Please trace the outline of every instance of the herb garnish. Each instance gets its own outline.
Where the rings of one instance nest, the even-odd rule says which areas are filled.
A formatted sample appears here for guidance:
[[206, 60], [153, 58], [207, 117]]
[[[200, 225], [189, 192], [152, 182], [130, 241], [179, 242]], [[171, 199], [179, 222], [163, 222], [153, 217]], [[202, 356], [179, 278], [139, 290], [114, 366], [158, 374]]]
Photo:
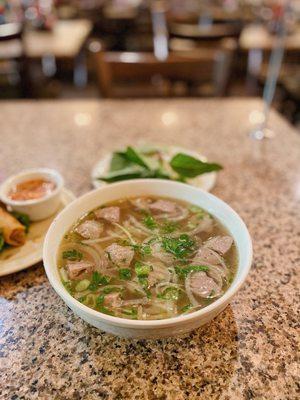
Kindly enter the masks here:
[[208, 271], [209, 269], [209, 267], [205, 265], [192, 265], [184, 267], [176, 266], [175, 267], [175, 271], [179, 277], [184, 278], [186, 278], [189, 273], [191, 272]]
[[176, 257], [177, 258], [183, 258], [185, 257], [193, 251], [194, 244], [195, 244], [194, 240], [187, 235], [188, 234], [181, 234], [178, 238], [164, 237], [162, 239], [162, 247], [166, 252], [170, 253]]
[[120, 268], [118, 272], [119, 272], [119, 278], [123, 280], [130, 280], [132, 275], [131, 270], [127, 268], [122, 268], [124, 269]]
[[101, 274], [97, 271], [95, 271], [94, 273], [93, 271], [91, 282], [88, 288], [88, 289], [92, 291], [96, 291], [100, 284], [101, 285], [106, 285], [110, 282], [111, 278], [107, 276]]
[[192, 178], [205, 173], [215, 171], [222, 169], [221, 165], [214, 163], [207, 163], [183, 153], [178, 153], [170, 160], [169, 165], [175, 173], [171, 174], [163, 169], [162, 163], [158, 162], [155, 158], [151, 158], [148, 153], [147, 157], [144, 151], [129, 146], [123, 151], [114, 152], [111, 159], [110, 168], [107, 174], [98, 178], [108, 183], [137, 178], [151, 178], [170, 179], [185, 182], [187, 178]]
[[67, 259], [71, 261], [81, 261], [83, 257], [83, 254], [75, 249], [71, 249], [73, 250], [68, 250], [63, 252], [63, 259]]

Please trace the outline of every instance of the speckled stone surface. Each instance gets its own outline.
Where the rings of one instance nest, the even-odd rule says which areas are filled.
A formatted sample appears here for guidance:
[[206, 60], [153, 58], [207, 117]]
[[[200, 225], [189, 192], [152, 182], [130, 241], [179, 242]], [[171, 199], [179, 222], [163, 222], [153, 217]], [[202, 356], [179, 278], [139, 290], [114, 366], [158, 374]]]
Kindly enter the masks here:
[[0, 279], [0, 400], [35, 399], [116, 399], [160, 400], [206, 399], [249, 399], [295, 400], [300, 398], [299, 383], [299, 275], [300, 257], [300, 135], [276, 113], [271, 113], [270, 124], [277, 136], [273, 139], [266, 141], [259, 150], [246, 134], [250, 128], [249, 112], [263, 107], [258, 100], [239, 99], [225, 100], [198, 100], [108, 101], [40, 102], [0, 103], [0, 180], [24, 167], [45, 166], [56, 168], [65, 176], [67, 186], [79, 195], [90, 189], [89, 173], [92, 166], [107, 150], [142, 139], [157, 142], [177, 144], [202, 151], [212, 160], [220, 162], [226, 167], [220, 174], [213, 192], [234, 207], [246, 221], [254, 242], [254, 262], [247, 282], [226, 310], [207, 326], [181, 338], [153, 341], [135, 341], [113, 337], [90, 327], [71, 312], [54, 292], [47, 281], [42, 265], [35, 266], [25, 271]]

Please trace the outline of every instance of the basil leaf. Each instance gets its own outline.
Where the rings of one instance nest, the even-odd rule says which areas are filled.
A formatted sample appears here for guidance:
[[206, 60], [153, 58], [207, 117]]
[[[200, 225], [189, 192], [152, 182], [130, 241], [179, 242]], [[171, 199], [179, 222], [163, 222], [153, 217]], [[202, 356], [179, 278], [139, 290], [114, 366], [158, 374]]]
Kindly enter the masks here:
[[114, 182], [138, 178], [145, 178], [147, 174], [145, 174], [146, 170], [140, 167], [136, 166], [131, 166], [133, 167], [128, 167], [123, 169], [119, 171], [115, 171], [109, 172], [104, 176], [101, 176], [96, 179], [102, 180], [109, 183]]
[[140, 153], [133, 148], [129, 146], [129, 148], [128, 146], [125, 153], [124, 153], [127, 159], [135, 164], [136, 164], [149, 170], [150, 170], [150, 168], [146, 161]]
[[179, 153], [174, 156], [170, 162], [170, 165], [174, 171], [181, 175], [179, 176], [192, 178], [202, 174], [223, 169], [221, 165], [216, 163], [207, 163], [183, 153]]
[[109, 172], [119, 171], [130, 166], [132, 166], [132, 162], [127, 159], [126, 155], [122, 152], [114, 152], [111, 159], [110, 164]]

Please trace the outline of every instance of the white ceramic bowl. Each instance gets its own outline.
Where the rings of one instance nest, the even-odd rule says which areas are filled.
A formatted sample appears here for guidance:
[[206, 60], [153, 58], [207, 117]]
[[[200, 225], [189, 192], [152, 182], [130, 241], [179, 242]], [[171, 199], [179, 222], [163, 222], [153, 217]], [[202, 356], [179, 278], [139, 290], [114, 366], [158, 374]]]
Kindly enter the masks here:
[[[7, 205], [14, 211], [20, 212], [28, 215], [31, 221], [36, 221], [46, 219], [55, 213], [59, 209], [61, 192], [64, 185], [64, 181], [61, 175], [55, 170], [44, 168], [37, 168], [35, 169], [31, 169], [25, 170], [18, 174], [12, 176], [3, 182], [0, 188], [0, 200]], [[8, 196], [9, 191], [19, 183], [28, 180], [41, 178], [52, 181], [56, 184], [55, 189], [50, 193], [38, 199], [23, 201], [18, 201], [10, 199]]]
[[[95, 190], [86, 194], [69, 205], [55, 218], [47, 234], [44, 244], [43, 258], [45, 268], [49, 281], [58, 294], [75, 313], [90, 324], [102, 330], [119, 336], [135, 338], [154, 338], [174, 336], [190, 331], [210, 321], [224, 309], [245, 280], [251, 266], [252, 254], [252, 245], [250, 236], [244, 223], [235, 211], [220, 199], [202, 190], [186, 184], [171, 181], [151, 179], [144, 180], [133, 180], [112, 184]], [[85, 213], [101, 205], [121, 198], [135, 196], [161, 196], [186, 201], [203, 208], [213, 215], [226, 227], [233, 237], [237, 248], [239, 257], [237, 273], [230, 287], [224, 295], [213, 303], [202, 309], [186, 315], [167, 319], [146, 321], [125, 319], [111, 316], [93, 310], [74, 299], [67, 291], [61, 282], [57, 266], [57, 258], [59, 245], [64, 235], [74, 222]]]

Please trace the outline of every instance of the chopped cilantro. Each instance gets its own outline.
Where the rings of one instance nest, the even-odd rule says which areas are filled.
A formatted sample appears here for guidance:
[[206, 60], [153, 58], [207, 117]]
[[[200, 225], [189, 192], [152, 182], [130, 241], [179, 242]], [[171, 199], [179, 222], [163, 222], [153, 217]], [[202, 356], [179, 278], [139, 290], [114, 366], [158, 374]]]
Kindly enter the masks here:
[[150, 214], [146, 215], [143, 219], [143, 223], [148, 229], [153, 230], [157, 227], [157, 224], [153, 217]]
[[188, 311], [192, 306], [191, 304], [189, 304], [185, 305], [183, 308], [182, 306], [181, 312], [183, 313]]
[[96, 291], [100, 284], [101, 285], [106, 285], [110, 282], [111, 278], [107, 276], [101, 274], [97, 271], [95, 271], [94, 273], [93, 271], [91, 282], [88, 288], [88, 289], [92, 291]]
[[97, 307], [101, 306], [104, 302], [105, 296], [102, 294], [100, 295], [96, 298], [96, 307]]
[[161, 226], [160, 228], [162, 233], [166, 234], [171, 233], [172, 233], [177, 229], [179, 225], [178, 222], [170, 221], [165, 221]]
[[183, 258], [190, 254], [193, 249], [194, 244], [194, 240], [190, 238], [187, 234], [183, 234], [176, 238], [164, 237], [162, 240], [162, 246], [165, 251], [172, 254], [177, 258]]
[[71, 261], [81, 261], [83, 257], [83, 254], [75, 249], [71, 249], [73, 250], [68, 250], [63, 252], [63, 259], [67, 259]]
[[114, 314], [115, 313], [108, 308], [104, 306], [100, 305], [97, 307], [99, 311], [105, 314], [111, 315], [113, 316]]
[[123, 280], [130, 280], [132, 275], [131, 270], [126, 268], [122, 268], [124, 269], [119, 269], [119, 278]]

